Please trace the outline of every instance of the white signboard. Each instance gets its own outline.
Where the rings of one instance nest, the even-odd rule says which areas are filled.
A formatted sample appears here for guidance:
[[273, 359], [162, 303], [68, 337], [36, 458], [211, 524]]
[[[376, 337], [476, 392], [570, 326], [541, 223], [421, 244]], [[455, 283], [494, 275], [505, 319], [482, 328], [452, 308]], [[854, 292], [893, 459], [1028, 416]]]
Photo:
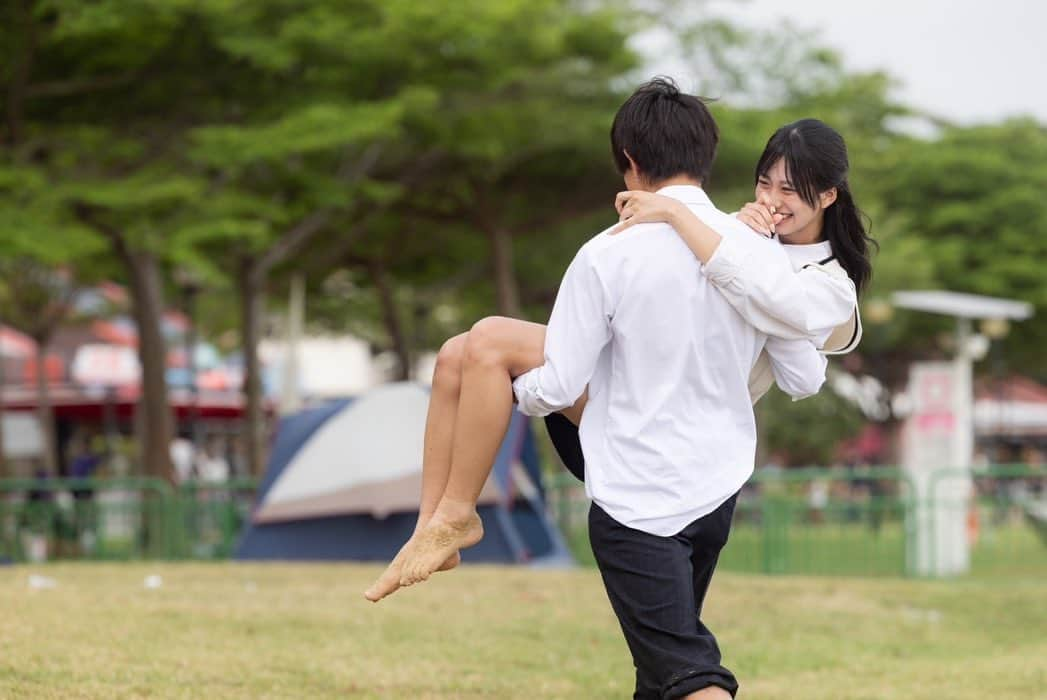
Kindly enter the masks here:
[[3, 411], [1, 427], [3, 431], [3, 442], [4, 458], [13, 459], [36, 458], [42, 454], [43, 446], [43, 437], [39, 422], [35, 413], [10, 411]]
[[141, 370], [136, 351], [132, 348], [124, 346], [101, 344], [89, 344], [78, 348], [72, 363], [71, 374], [74, 381], [82, 385], [107, 387], [132, 385], [140, 382]]
[[969, 462], [962, 458], [970, 443], [969, 394], [969, 367], [960, 361], [912, 364], [908, 392], [912, 410], [904, 426], [902, 465], [915, 488], [914, 521], [911, 525], [916, 547], [910, 549], [909, 569], [915, 574], [937, 576], [961, 574], [969, 570], [969, 547], [966, 523], [971, 489]]

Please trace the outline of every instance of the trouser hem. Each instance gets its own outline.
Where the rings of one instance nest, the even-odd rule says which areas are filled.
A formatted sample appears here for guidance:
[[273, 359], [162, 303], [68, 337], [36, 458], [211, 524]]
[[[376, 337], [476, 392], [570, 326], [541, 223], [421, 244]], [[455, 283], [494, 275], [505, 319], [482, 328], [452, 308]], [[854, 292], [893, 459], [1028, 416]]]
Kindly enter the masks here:
[[674, 700], [685, 697], [690, 694], [711, 686], [715, 686], [723, 688], [734, 698], [739, 687], [735, 676], [725, 669], [713, 671], [701, 669], [697, 669], [679, 674], [668, 682], [662, 691], [662, 699], [667, 700]]

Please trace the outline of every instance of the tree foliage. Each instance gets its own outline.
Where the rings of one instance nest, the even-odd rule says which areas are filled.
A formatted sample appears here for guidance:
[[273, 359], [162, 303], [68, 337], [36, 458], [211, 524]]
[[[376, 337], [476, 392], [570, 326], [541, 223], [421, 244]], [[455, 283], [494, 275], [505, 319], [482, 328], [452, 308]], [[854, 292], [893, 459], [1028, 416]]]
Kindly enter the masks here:
[[[895, 258], [899, 268], [930, 267], [925, 276], [940, 288], [1028, 301], [1037, 308], [1033, 319], [1015, 325], [1005, 344], [1006, 356], [1012, 368], [1044, 377], [1045, 368], [1038, 350], [1047, 340], [1047, 280], [1040, 263], [1047, 255], [1047, 202], [1041, 194], [1047, 186], [1047, 127], [1028, 120], [1015, 120], [993, 125], [947, 128], [934, 140], [901, 139], [884, 156], [874, 187], [887, 222], [920, 251], [907, 259]], [[910, 335], [897, 340], [926, 346], [926, 339]], [[908, 320], [914, 331], [929, 328]]]
[[[514, 231], [536, 223], [520, 213], [552, 189], [531, 184], [531, 177], [560, 175], [560, 196], [569, 198], [562, 170], [550, 166], [554, 156], [577, 164], [572, 172], [592, 172], [594, 135], [613, 96], [610, 81], [633, 63], [620, 13], [567, 0], [477, 0], [441, 5], [394, 0], [292, 2], [288, 0], [102, 0], [91, 4], [64, 0], [21, 0], [7, 6], [0, 42], [14, 59], [0, 68], [7, 86], [0, 177], [4, 229], [33, 242], [35, 230], [107, 243], [132, 291], [146, 394], [145, 460], [155, 474], [168, 475], [166, 397], [162, 374], [165, 351], [158, 323], [171, 268], [190, 267], [213, 288], [238, 290], [240, 338], [247, 352], [250, 445], [256, 445], [261, 402], [254, 351], [263, 323], [266, 282], [270, 274], [311, 262], [321, 278], [344, 266], [362, 265], [376, 288], [431, 287], [431, 277], [453, 275], [455, 259], [442, 251], [468, 250], [467, 259], [487, 258], [486, 240], [499, 252], [497, 289], [515, 294], [510, 251]], [[378, 300], [390, 329], [397, 314], [398, 295], [386, 293]]]
[[[613, 194], [622, 186], [608, 152], [607, 131], [619, 102], [646, 74], [631, 35], [655, 30], [660, 52], [676, 52], [686, 68], [679, 83], [721, 99], [711, 105], [723, 135], [709, 190], [722, 209], [733, 210], [752, 197], [754, 165], [770, 133], [787, 121], [818, 116], [842, 132], [851, 151], [853, 189], [882, 245], [867, 299], [884, 299], [895, 289], [941, 287], [1030, 300], [1041, 313], [1018, 327], [1006, 344], [1013, 367], [1041, 376], [1045, 370], [1034, 349], [1047, 340], [1047, 282], [1036, 266], [1045, 253], [1047, 140], [1043, 126], [1026, 120], [976, 127], [944, 126], [938, 138], [919, 139], [896, 132], [894, 119], [911, 111], [889, 98], [890, 76], [847, 73], [838, 55], [789, 26], [761, 33], [713, 16], [710, 4], [660, 0], [466, 0], [449, 4], [396, 0], [14, 0], [0, 4], [0, 100], [0, 256], [83, 272], [104, 272], [130, 285], [143, 339], [141, 354], [155, 410], [164, 407], [163, 340], [156, 324], [177, 268], [189, 268], [206, 283], [200, 311], [205, 335], [237, 339], [249, 361], [248, 397], [255, 426], [261, 409], [252, 350], [264, 330], [267, 300], [276, 308], [290, 275], [306, 275], [313, 328], [352, 331], [399, 357], [403, 374], [416, 354], [494, 312], [545, 320], [564, 267], [584, 240], [614, 221]], [[868, 329], [863, 353], [903, 363], [935, 349], [941, 321], [899, 313], [888, 325]], [[157, 432], [150, 457], [165, 471], [164, 415], [147, 422]]]
[[856, 406], [826, 388], [815, 396], [797, 402], [775, 388], [762, 398], [756, 407], [761, 449], [767, 455], [775, 454], [785, 459], [790, 466], [829, 465], [836, 457], [836, 450], [840, 442], [855, 437], [865, 422], [864, 416]]

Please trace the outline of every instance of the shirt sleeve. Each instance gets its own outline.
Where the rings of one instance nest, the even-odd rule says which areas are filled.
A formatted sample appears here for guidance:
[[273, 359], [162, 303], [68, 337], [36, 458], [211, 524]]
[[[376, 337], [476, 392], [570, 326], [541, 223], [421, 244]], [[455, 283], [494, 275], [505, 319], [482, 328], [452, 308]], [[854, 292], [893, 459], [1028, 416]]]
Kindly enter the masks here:
[[601, 351], [611, 338], [612, 303], [604, 282], [593, 265], [590, 251], [583, 247], [567, 269], [556, 298], [547, 328], [544, 350], [544, 364], [521, 375], [512, 384], [520, 412], [532, 416], [544, 416], [572, 406], [583, 393], [593, 374]]
[[733, 308], [762, 333], [779, 338], [809, 340], [822, 347], [833, 329], [849, 320], [857, 305], [857, 293], [850, 278], [832, 275], [814, 264], [794, 273], [790, 264], [782, 265], [762, 255], [757, 255], [732, 236], [723, 236], [721, 242], [703, 270], [710, 280], [724, 295]]
[[813, 343], [807, 339], [789, 340], [773, 337], [768, 337], [765, 348], [767, 352], [776, 384], [786, 393], [798, 400], [818, 393], [825, 380], [827, 357], [819, 352]]

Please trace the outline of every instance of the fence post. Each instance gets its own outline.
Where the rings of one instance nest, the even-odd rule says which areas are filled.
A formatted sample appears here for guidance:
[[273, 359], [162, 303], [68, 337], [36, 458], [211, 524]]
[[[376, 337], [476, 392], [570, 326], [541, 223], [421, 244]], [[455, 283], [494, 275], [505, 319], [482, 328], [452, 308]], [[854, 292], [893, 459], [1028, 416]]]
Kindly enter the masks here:
[[788, 529], [790, 517], [788, 498], [785, 482], [778, 474], [771, 474], [759, 480], [762, 506], [761, 518], [763, 527], [763, 569], [766, 574], [780, 574], [788, 571]]

